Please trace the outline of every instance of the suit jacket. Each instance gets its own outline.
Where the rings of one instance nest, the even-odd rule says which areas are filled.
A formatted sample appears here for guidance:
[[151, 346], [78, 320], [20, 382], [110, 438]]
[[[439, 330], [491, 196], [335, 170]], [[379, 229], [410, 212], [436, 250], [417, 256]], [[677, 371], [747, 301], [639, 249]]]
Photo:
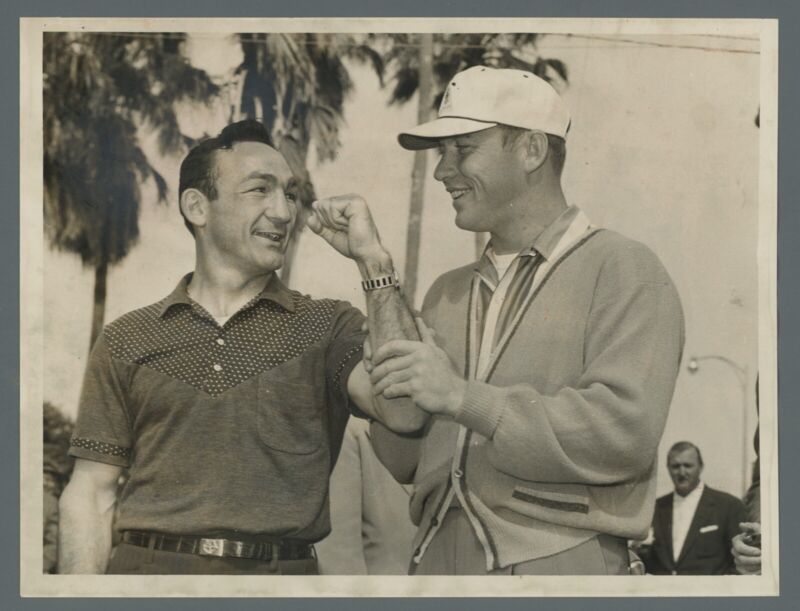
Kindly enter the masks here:
[[648, 574], [699, 575], [714, 575], [735, 573], [734, 563], [731, 551], [731, 539], [740, 532], [739, 525], [745, 518], [744, 504], [737, 498], [729, 494], [705, 486], [677, 561], [674, 560], [672, 545], [672, 530], [673, 492], [657, 499], [653, 522], [654, 542], [645, 559]]

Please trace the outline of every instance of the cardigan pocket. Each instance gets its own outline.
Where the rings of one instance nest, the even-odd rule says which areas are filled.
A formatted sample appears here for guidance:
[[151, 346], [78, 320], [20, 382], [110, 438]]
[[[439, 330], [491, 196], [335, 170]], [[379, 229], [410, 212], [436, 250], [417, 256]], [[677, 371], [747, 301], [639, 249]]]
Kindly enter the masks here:
[[550, 491], [546, 491], [520, 486], [515, 486], [512, 494], [512, 498], [543, 508], [573, 513], [588, 514], [589, 510], [589, 506], [588, 497], [581, 495], [572, 494]]

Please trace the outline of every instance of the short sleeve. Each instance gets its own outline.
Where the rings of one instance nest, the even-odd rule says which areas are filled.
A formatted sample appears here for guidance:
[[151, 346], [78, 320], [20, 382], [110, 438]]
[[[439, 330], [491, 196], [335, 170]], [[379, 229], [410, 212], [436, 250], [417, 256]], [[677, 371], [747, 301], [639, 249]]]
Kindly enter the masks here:
[[132, 450], [132, 431], [124, 398], [124, 392], [104, 335], [95, 344], [89, 358], [82, 388], [77, 421], [71, 441], [69, 454], [74, 457], [125, 467], [129, 467]]

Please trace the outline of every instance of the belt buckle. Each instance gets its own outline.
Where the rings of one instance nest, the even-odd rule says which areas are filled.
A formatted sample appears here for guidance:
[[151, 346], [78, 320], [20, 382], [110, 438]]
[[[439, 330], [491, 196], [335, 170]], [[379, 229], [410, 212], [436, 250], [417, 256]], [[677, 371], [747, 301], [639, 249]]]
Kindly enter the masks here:
[[225, 541], [224, 539], [208, 539], [204, 538], [199, 540], [199, 549], [198, 554], [201, 555], [223, 557], [225, 549], [224, 545]]

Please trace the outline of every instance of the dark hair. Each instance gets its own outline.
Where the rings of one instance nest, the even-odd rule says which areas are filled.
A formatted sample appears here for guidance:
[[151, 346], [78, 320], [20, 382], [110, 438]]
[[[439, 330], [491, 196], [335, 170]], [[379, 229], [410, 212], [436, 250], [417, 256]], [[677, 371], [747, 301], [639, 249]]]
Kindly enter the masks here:
[[[186, 189], [196, 189], [212, 200], [217, 197], [215, 156], [218, 150], [230, 150], [236, 142], [260, 142], [272, 147], [273, 143], [268, 130], [262, 123], [254, 120], [244, 120], [228, 125], [216, 136], [202, 141], [191, 149], [181, 164], [179, 184], [179, 199]], [[192, 225], [186, 218], [179, 206], [180, 212], [189, 231], [194, 235], [194, 229]]]
[[698, 463], [700, 467], [704, 465], [701, 453], [699, 448], [694, 444], [688, 441], [679, 441], [672, 446], [668, 452], [667, 457], [667, 461], [669, 461], [669, 457], [676, 453], [685, 451], [690, 449], [694, 449], [696, 453], [698, 458]]
[[[566, 148], [565, 139], [555, 135], [550, 134], [546, 134], [548, 141], [548, 157], [551, 161], [552, 166], [556, 176], [561, 176], [565, 162], [566, 154]], [[508, 147], [513, 145], [521, 136], [530, 131], [529, 129], [503, 125], [498, 125], [502, 131], [503, 146]]]

